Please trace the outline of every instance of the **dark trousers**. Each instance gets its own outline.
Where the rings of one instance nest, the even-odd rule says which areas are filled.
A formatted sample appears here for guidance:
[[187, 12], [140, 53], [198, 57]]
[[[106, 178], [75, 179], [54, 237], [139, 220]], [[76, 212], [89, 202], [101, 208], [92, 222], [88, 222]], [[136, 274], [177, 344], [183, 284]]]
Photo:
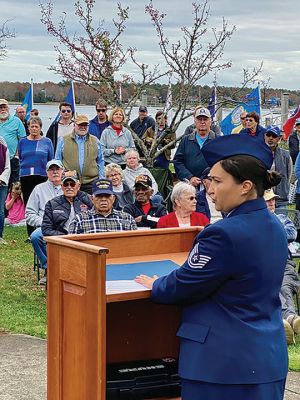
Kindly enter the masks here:
[[11, 183], [13, 183], [19, 181], [19, 159], [15, 157], [14, 157], [10, 160], [10, 164], [11, 170], [10, 177], [8, 187], [10, 188]]
[[[33, 175], [29, 175], [31, 176], [24, 176], [20, 178], [21, 186], [23, 197], [23, 199], [25, 207], [26, 207], [30, 195], [35, 187], [36, 186], [41, 183], [45, 182], [47, 180], [47, 176]], [[28, 236], [32, 235], [31, 234], [35, 229], [35, 227], [33, 227], [27, 224], [27, 228]]]
[[85, 192], [91, 195], [92, 193], [92, 183], [87, 183], [89, 184], [81, 184], [80, 188], [80, 192], [81, 191]]

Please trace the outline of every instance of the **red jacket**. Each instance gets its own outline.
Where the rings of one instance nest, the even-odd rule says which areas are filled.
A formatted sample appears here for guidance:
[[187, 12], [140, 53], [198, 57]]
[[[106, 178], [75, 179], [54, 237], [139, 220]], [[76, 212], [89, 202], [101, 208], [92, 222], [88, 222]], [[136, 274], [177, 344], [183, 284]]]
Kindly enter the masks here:
[[[169, 214], [161, 217], [158, 222], [157, 224], [157, 228], [164, 228], [179, 227], [179, 225], [175, 212], [172, 212]], [[193, 226], [205, 226], [209, 223], [209, 219], [203, 214], [195, 211], [191, 214], [190, 221], [190, 225]]]

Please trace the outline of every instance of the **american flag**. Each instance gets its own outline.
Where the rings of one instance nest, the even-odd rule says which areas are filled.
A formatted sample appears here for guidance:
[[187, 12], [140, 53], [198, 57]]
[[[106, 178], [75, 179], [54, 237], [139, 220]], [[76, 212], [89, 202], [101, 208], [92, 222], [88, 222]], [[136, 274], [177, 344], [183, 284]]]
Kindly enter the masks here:
[[289, 136], [292, 131], [295, 124], [296, 119], [300, 118], [300, 104], [294, 111], [284, 124], [283, 127], [284, 135], [284, 139], [287, 140]]

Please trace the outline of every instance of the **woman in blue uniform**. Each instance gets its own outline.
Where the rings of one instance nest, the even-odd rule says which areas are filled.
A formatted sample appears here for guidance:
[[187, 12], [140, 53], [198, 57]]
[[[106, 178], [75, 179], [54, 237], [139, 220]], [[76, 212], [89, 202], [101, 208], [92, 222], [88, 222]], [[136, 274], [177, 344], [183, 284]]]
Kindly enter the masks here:
[[227, 214], [226, 218], [206, 227], [196, 238], [192, 249], [184, 265], [163, 278], [142, 276], [137, 276], [136, 281], [152, 289], [152, 299], [159, 303], [184, 305], [181, 323], [177, 333], [180, 338], [179, 372], [182, 382], [182, 400], [276, 400], [283, 399], [285, 382], [287, 371], [287, 353], [284, 331], [281, 318], [281, 308], [279, 293], [287, 258], [287, 242], [285, 233], [277, 218], [269, 212], [263, 198], [263, 191], [280, 183], [280, 176], [275, 172], [270, 172], [272, 161], [272, 154], [267, 146], [255, 138], [232, 135], [215, 139], [203, 147], [203, 153], [211, 169], [211, 182], [209, 193], [215, 203], [216, 209]]

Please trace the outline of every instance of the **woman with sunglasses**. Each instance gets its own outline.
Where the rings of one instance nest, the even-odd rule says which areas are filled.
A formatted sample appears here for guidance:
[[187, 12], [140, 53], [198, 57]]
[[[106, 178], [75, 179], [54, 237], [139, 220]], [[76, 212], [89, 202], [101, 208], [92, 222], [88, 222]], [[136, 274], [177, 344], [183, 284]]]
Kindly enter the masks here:
[[52, 142], [55, 153], [57, 145], [59, 137], [63, 137], [73, 132], [74, 129], [73, 112], [71, 104], [66, 102], [62, 102], [59, 106], [59, 119], [54, 121], [50, 126], [46, 135]]
[[260, 117], [255, 111], [247, 113], [246, 118], [246, 127], [240, 131], [240, 135], [245, 136], [257, 137], [259, 139], [263, 141], [264, 141], [264, 135], [266, 130], [263, 126], [259, 125]]
[[179, 374], [181, 378], [182, 400], [197, 400], [201, 399], [218, 400], [283, 400], [288, 364], [285, 334], [281, 317], [281, 304], [279, 295], [288, 255], [286, 233], [274, 214], [270, 213], [263, 198], [264, 190], [277, 185], [281, 179], [278, 173], [270, 170], [273, 160], [271, 150], [257, 139], [238, 135], [229, 135], [212, 140], [202, 147], [203, 154], [210, 168], [211, 184], [208, 191], [214, 202], [217, 210], [226, 213], [226, 218], [206, 227], [197, 236], [187, 259], [181, 267], [160, 278], [141, 275], [136, 278], [137, 282], [152, 290], [151, 297], [153, 301], [165, 304], [178, 304], [182, 306], [181, 324], [176, 334], [180, 339]]
[[178, 182], [174, 187], [171, 194], [171, 199], [174, 211], [167, 215], [161, 217], [157, 224], [157, 228], [183, 227], [198, 226], [205, 226], [209, 223], [209, 219], [203, 214], [196, 211], [196, 191], [195, 187], [188, 183], [184, 182]]

